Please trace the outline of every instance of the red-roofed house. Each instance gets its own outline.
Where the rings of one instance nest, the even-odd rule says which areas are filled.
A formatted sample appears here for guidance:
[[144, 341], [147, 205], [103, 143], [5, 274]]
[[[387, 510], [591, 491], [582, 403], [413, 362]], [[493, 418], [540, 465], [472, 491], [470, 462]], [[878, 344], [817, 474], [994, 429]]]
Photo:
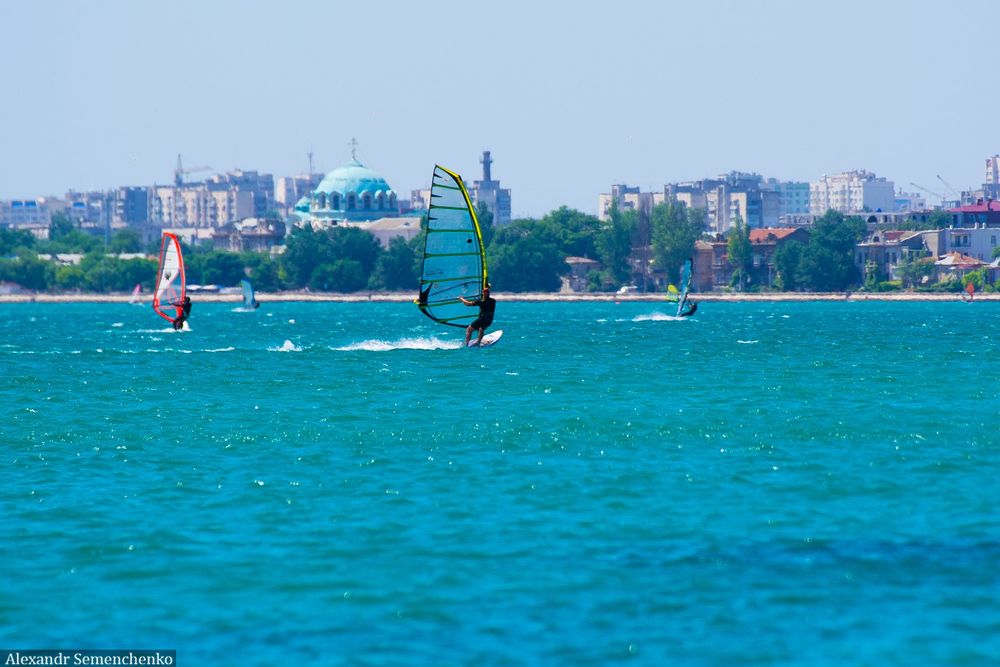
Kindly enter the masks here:
[[935, 262], [938, 272], [938, 282], [949, 279], [949, 277], [956, 276], [960, 278], [964, 276], [968, 273], [987, 265], [985, 262], [958, 252], [952, 252], [943, 256]]
[[1000, 227], [1000, 201], [986, 200], [981, 200], [975, 204], [949, 209], [948, 213], [952, 216], [954, 227]]
[[763, 227], [751, 229], [749, 234], [752, 251], [753, 274], [757, 284], [771, 286], [776, 275], [774, 264], [774, 255], [779, 247], [790, 241], [797, 241], [804, 244], [808, 243], [809, 235], [807, 230], [801, 227], [793, 228], [771, 228]]

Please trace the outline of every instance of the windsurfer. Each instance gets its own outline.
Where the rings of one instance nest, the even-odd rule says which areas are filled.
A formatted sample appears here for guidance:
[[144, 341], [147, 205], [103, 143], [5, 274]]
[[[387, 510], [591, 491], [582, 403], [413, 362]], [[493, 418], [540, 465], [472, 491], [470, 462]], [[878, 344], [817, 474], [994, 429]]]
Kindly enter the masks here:
[[459, 296], [460, 301], [467, 306], [478, 306], [480, 310], [479, 315], [466, 329], [466, 334], [465, 343], [468, 347], [473, 330], [478, 330], [478, 338], [476, 342], [477, 346], [481, 344], [486, 329], [492, 322], [496, 305], [496, 301], [490, 295], [490, 286], [488, 282], [483, 289], [483, 295], [481, 299], [469, 300]]
[[678, 315], [681, 317], [688, 317], [694, 315], [697, 310], [698, 306], [697, 302], [692, 301], [688, 300], [686, 303], [686, 309]]
[[185, 296], [182, 302], [172, 304], [177, 308], [178, 312], [177, 316], [173, 321], [173, 327], [176, 331], [182, 329], [185, 322], [189, 316], [191, 309], [192, 303], [189, 296]]

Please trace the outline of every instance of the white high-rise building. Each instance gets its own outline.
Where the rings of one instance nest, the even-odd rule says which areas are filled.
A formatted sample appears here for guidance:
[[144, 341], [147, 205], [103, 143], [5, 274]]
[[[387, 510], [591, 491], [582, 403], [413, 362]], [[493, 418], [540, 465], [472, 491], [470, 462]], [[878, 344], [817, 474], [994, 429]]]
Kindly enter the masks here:
[[863, 170], [846, 172], [824, 177], [810, 183], [810, 212], [814, 215], [823, 215], [830, 209], [846, 214], [882, 211], [892, 212], [895, 208], [895, 184], [883, 177], [877, 177], [872, 173]]
[[1000, 199], [1000, 155], [994, 155], [986, 160], [985, 182], [983, 188], [984, 197], [994, 199]]

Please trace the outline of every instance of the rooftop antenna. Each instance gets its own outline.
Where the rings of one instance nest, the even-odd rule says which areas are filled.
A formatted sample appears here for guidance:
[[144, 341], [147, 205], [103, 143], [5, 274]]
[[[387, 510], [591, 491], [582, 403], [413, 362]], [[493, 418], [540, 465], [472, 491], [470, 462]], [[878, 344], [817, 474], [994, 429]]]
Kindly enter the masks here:
[[357, 142], [353, 136], [350, 143], [351, 149], [352, 160], [357, 160], [356, 156]]
[[313, 159], [314, 155], [311, 146], [310, 149], [307, 153], [308, 161], [308, 170], [309, 168], [308, 175], [311, 177], [314, 172], [314, 164]]

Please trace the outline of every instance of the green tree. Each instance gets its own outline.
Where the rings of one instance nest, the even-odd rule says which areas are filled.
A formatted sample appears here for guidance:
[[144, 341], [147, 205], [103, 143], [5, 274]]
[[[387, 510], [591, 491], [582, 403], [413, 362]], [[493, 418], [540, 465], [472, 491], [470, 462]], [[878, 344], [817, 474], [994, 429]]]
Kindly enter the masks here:
[[987, 269], [983, 266], [982, 268], [970, 271], [962, 278], [961, 283], [964, 287], [971, 283], [974, 287], [976, 292], [982, 292], [986, 287], [989, 284], [987, 278]]
[[480, 202], [476, 208], [476, 216], [480, 227], [480, 231], [482, 238], [483, 247], [488, 247], [492, 239], [494, 230], [494, 216], [492, 212], [484, 202]]
[[[316, 289], [343, 291], [357, 291], [367, 285], [381, 251], [380, 242], [369, 232], [353, 227], [336, 226], [326, 230], [316, 231], [308, 227], [294, 229], [286, 244], [286, 250], [280, 260], [282, 278], [292, 287], [303, 287], [307, 285]], [[356, 268], [361, 273], [360, 283], [354, 274]], [[319, 266], [324, 266], [323, 270], [317, 273]], [[349, 263], [355, 262], [357, 267]]]
[[423, 265], [423, 255], [426, 238], [427, 218], [426, 213], [421, 219], [420, 233], [407, 243], [413, 254], [413, 272], [416, 277], [417, 283], [419, 286], [419, 281], [422, 275]]
[[854, 253], [856, 244], [862, 239], [866, 231], [866, 224], [859, 218], [846, 218], [840, 213], [829, 209], [826, 214], [817, 220], [810, 233], [810, 239], [802, 254], [799, 264], [799, 270], [796, 280], [813, 291], [841, 291], [859, 283], [860, 273], [854, 263]]
[[666, 273], [670, 281], [676, 283], [679, 279], [680, 268], [685, 260], [693, 256], [694, 247], [703, 230], [701, 214], [696, 210], [687, 208], [684, 204], [671, 200], [653, 207], [650, 217], [652, 232], [652, 246], [657, 267]]
[[[637, 214], [634, 210], [621, 211], [614, 202], [609, 211], [609, 219], [600, 226], [594, 240], [597, 257], [611, 276], [614, 283], [621, 284], [630, 280], [631, 274], [629, 259], [632, 249], [632, 236], [636, 229], [638, 223]], [[604, 279], [598, 279], [602, 284]]]
[[906, 220], [894, 225], [894, 229], [915, 231], [946, 228], [953, 225], [952, 214], [946, 211], [940, 210], [934, 210], [928, 217], [927, 222], [921, 222], [914, 219]]
[[804, 246], [801, 242], [792, 240], [780, 245], [775, 252], [774, 261], [777, 274], [776, 285], [779, 289], [786, 291], [796, 291], [800, 286], [797, 277]]
[[75, 229], [68, 233], [49, 240], [38, 243], [36, 247], [39, 252], [52, 254], [65, 253], [80, 253], [84, 254], [103, 250], [103, 241], [97, 237], [82, 231]]
[[63, 253], [88, 253], [103, 249], [103, 240], [95, 236], [80, 230], [67, 214], [59, 212], [52, 215], [49, 230], [49, 239], [35, 244], [39, 252], [52, 254]]
[[245, 272], [257, 291], [277, 291], [284, 288], [280, 277], [279, 265], [268, 253], [244, 252], [241, 256]]
[[14, 253], [20, 248], [33, 248], [35, 245], [35, 238], [28, 230], [6, 229], [0, 229], [0, 257], [6, 257]]
[[56, 240], [70, 235], [78, 229], [68, 214], [61, 212], [57, 212], [52, 214], [49, 227], [49, 240]]
[[237, 253], [211, 250], [211, 251], [191, 253], [190, 256], [185, 255], [185, 265], [188, 282], [193, 283], [235, 286], [246, 276], [243, 258]]
[[947, 228], [953, 224], [953, 214], [943, 210], [935, 210], [929, 215], [927, 224], [929, 229], [943, 229]]
[[491, 281], [495, 289], [512, 292], [539, 291], [557, 291], [561, 285], [560, 277], [568, 268], [556, 237], [549, 225], [540, 225], [537, 221], [526, 219], [515, 221], [497, 231], [488, 252]]
[[27, 248], [21, 248], [14, 259], [0, 259], [0, 281], [7, 281], [15, 283], [27, 289], [41, 291], [48, 289], [54, 274], [54, 264], [40, 260], [35, 252]]
[[402, 237], [397, 236], [391, 239], [388, 249], [379, 256], [377, 260], [372, 283], [374, 287], [383, 288], [391, 290], [417, 290], [419, 283], [419, 279], [414, 269], [414, 251], [410, 244]]
[[321, 291], [344, 292], [355, 292], [365, 288], [367, 281], [367, 277], [363, 269], [361, 262], [349, 259], [337, 259], [331, 262], [319, 265], [314, 270], [309, 282], [310, 289]]
[[110, 253], [136, 253], [140, 252], [142, 248], [141, 236], [134, 230], [126, 228], [118, 230], [112, 237], [108, 249]]
[[927, 257], [917, 257], [909, 255], [902, 259], [897, 266], [896, 271], [905, 287], [914, 287], [924, 284], [926, 278], [928, 280], [935, 274], [935, 267], [933, 258]]
[[744, 275], [750, 272], [752, 265], [752, 246], [750, 240], [750, 229], [737, 214], [734, 224], [728, 233], [727, 252], [728, 261], [734, 268], [734, 275], [738, 280], [739, 289], [742, 290], [745, 283]]
[[87, 283], [87, 278], [86, 273], [80, 265], [68, 265], [66, 266], [58, 266], [54, 268], [52, 285], [51, 286], [58, 290], [68, 291], [85, 290]]
[[366, 282], [373, 271], [378, 257], [382, 251], [380, 244], [374, 235], [367, 231], [354, 227], [347, 227], [339, 226], [331, 228], [327, 233], [330, 241], [331, 258], [357, 261], [360, 265]]
[[286, 242], [286, 250], [279, 260], [280, 265], [286, 279], [291, 287], [305, 287], [309, 282], [313, 272], [319, 264], [326, 260], [329, 256], [328, 240], [324, 232], [318, 231], [307, 225], [302, 227], [294, 227]]
[[546, 215], [538, 222], [541, 226], [548, 227], [551, 234], [556, 239], [561, 251], [568, 256], [596, 258], [597, 254], [596, 240], [601, 230], [601, 224], [597, 217], [563, 206]]

